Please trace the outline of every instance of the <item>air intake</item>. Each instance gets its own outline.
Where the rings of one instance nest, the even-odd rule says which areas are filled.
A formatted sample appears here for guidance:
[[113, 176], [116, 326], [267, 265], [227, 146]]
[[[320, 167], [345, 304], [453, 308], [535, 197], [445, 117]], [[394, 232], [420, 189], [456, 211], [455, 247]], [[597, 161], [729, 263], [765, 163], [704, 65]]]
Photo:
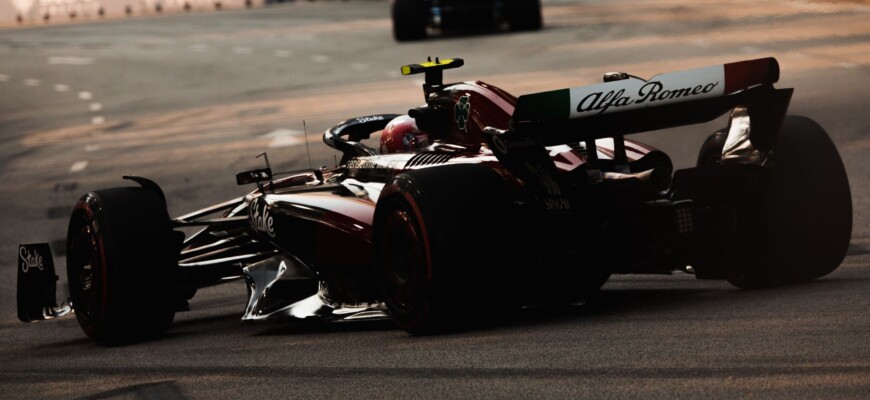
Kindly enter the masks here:
[[406, 163], [405, 167], [406, 169], [414, 167], [441, 164], [446, 163], [452, 157], [452, 153], [436, 152], [423, 152], [414, 156]]

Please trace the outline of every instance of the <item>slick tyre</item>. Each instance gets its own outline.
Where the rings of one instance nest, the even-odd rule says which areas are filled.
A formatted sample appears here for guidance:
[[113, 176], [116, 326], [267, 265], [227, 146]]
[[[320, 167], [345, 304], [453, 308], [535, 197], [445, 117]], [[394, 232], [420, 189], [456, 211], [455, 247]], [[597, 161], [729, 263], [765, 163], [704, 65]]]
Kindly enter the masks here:
[[499, 308], [506, 309], [503, 290], [511, 285], [504, 280], [512, 275], [512, 263], [517, 262], [518, 257], [508, 257], [509, 249], [516, 248], [508, 242], [508, 196], [503, 180], [488, 167], [477, 165], [450, 165], [407, 172], [397, 176], [387, 183], [376, 208], [373, 230], [373, 243], [375, 251], [375, 274], [383, 297], [393, 317], [400, 327], [410, 333], [420, 335], [461, 329], [491, 318], [499, 312]]
[[428, 19], [427, 3], [422, 0], [394, 0], [391, 11], [393, 23], [393, 30], [394, 38], [398, 41], [411, 41], [424, 39], [427, 35], [426, 31]]
[[506, 11], [511, 31], [525, 31], [540, 30], [543, 24], [542, 17], [540, 0], [506, 0]]
[[174, 317], [176, 303], [177, 261], [179, 246], [178, 237], [173, 233], [162, 196], [144, 188], [124, 187], [90, 192], [81, 197], [75, 205], [69, 224], [67, 243], [67, 269], [72, 303], [80, 326], [89, 337], [102, 344], [120, 344], [154, 338], [166, 333]]
[[852, 225], [852, 205], [850, 189], [845, 169], [835, 146], [824, 129], [811, 119], [798, 116], [786, 116], [777, 143], [767, 167], [768, 183], [764, 198], [761, 226], [764, 235], [758, 244], [748, 244], [748, 248], [755, 253], [754, 260], [743, 267], [729, 281], [736, 286], [743, 288], [760, 288], [804, 282], [826, 275], [837, 268], [845, 256], [850, 241]]

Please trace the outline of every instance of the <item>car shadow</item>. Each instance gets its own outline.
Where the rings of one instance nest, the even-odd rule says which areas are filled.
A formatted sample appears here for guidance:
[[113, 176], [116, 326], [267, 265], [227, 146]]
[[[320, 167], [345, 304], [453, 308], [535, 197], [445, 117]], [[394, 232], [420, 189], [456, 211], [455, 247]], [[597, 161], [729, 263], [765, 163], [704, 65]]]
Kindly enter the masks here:
[[[764, 302], [791, 297], [803, 297], [807, 292], [838, 291], [856, 283], [856, 279], [827, 277], [818, 280], [770, 288], [747, 290], [729, 287], [684, 287], [626, 288], [608, 289], [605, 285], [605, 289], [581, 304], [569, 305], [551, 305], [527, 307], [520, 309], [508, 319], [500, 321], [491, 327], [503, 326], [507, 327], [535, 325], [588, 318], [623, 316], [653, 312], [669, 312], [712, 309], [719, 307], [742, 307]], [[703, 281], [686, 281], [687, 285], [705, 284]], [[671, 282], [660, 281], [661, 284], [670, 286]], [[706, 281], [715, 285], [716, 281]]]
[[651, 309], [660, 311], [672, 306], [684, 306], [687, 301], [697, 302], [697, 297], [702, 294], [720, 291], [715, 289], [669, 288], [671, 289], [629, 289], [603, 290], [592, 297], [573, 304], [534, 305], [521, 308], [513, 315], [514, 319], [505, 321], [500, 325], [514, 326], [539, 324], [545, 322], [556, 322], [561, 320], [620, 315]]
[[[482, 314], [477, 320], [460, 328], [443, 332], [438, 335], [447, 335], [467, 333], [492, 332], [507, 329], [546, 325], [614, 317], [621, 317], [649, 313], [669, 313], [725, 307], [744, 307], [759, 302], [765, 302], [790, 296], [802, 296], [810, 289], [815, 292], [822, 291], [838, 291], [856, 283], [855, 279], [834, 276], [804, 283], [766, 289], [748, 290], [732, 289], [713, 282], [714, 287], [703, 281], [660, 281], [646, 282], [642, 278], [619, 281], [611, 287], [606, 286], [603, 290], [585, 301], [569, 305], [549, 304], [537, 304], [524, 307], [494, 317]], [[185, 340], [192, 337], [212, 335], [236, 334], [241, 336], [262, 337], [329, 334], [333, 333], [395, 331], [399, 330], [395, 322], [389, 319], [333, 322], [313, 321], [240, 321], [240, 312], [223, 313], [176, 320], [167, 334], [156, 341]], [[79, 337], [41, 345], [32, 356], [42, 352], [53, 353], [60, 349], [76, 348], [96, 344], [83, 335]], [[642, 288], [630, 287], [634, 283], [652, 286]], [[142, 342], [132, 342], [111, 347], [134, 345]]]
[[378, 319], [380, 320], [361, 321], [324, 322], [314, 321], [270, 321], [265, 323], [273, 325], [265, 330], [261, 328], [258, 332], [252, 335], [260, 337], [291, 335], [300, 335], [334, 333], [373, 331], [389, 331], [398, 329], [396, 323], [390, 319]]
[[[636, 280], [654, 287], [643, 288], [623, 287], [635, 283], [623, 281], [610, 288], [606, 287], [600, 292], [583, 302], [568, 305], [560, 304], [540, 304], [523, 307], [507, 313], [500, 313], [496, 316], [481, 314], [481, 318], [461, 328], [442, 332], [447, 335], [559, 323], [569, 321], [588, 320], [635, 314], [690, 311], [729, 306], [743, 306], [786, 296], [801, 296], [809, 289], [816, 291], [838, 290], [855, 282], [850, 279], [840, 279], [829, 277], [819, 280], [786, 286], [752, 290], [743, 290], [727, 286], [723, 287], [720, 282], [687, 280], [682, 282], [666, 281], [646, 282], [642, 277]], [[255, 328], [252, 336], [304, 335], [351, 332], [394, 331], [399, 329], [393, 320], [326, 322], [320, 321], [274, 321], [245, 323], [245, 328]]]

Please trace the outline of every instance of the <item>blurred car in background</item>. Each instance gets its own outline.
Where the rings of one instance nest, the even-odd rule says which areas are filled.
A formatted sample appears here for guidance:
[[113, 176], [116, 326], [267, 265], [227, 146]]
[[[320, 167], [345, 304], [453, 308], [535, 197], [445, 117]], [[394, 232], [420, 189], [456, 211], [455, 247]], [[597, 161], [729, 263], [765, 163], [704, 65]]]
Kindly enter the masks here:
[[428, 36], [428, 28], [447, 30], [466, 28], [496, 28], [506, 24], [510, 30], [517, 31], [537, 30], [542, 28], [541, 0], [391, 0], [391, 9], [394, 36], [397, 41], [421, 40]]

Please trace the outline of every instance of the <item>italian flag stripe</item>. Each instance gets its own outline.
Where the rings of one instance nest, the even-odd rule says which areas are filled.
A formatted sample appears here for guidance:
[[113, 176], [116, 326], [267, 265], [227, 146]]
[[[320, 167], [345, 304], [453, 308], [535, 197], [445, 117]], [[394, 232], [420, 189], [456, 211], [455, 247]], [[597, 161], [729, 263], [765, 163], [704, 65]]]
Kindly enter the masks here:
[[760, 84], [771, 84], [779, 81], [779, 65], [774, 57], [752, 60], [724, 64], [725, 82], [725, 93], [729, 94], [742, 89]]

